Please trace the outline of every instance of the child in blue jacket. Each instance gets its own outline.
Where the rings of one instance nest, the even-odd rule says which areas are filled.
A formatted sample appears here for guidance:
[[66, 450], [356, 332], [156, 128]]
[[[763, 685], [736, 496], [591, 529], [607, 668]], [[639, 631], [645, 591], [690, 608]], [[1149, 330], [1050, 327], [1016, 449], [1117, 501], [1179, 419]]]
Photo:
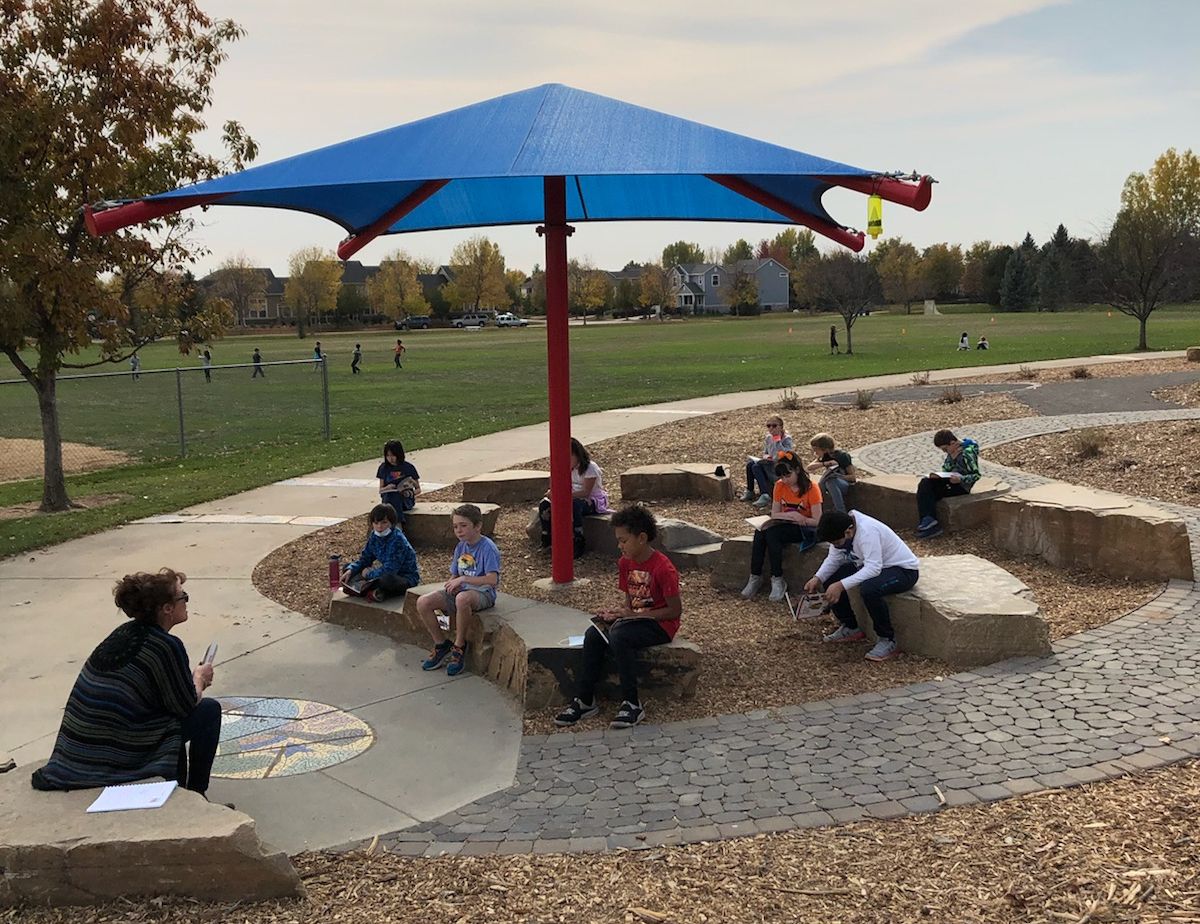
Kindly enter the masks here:
[[402, 531], [396, 528], [397, 518], [395, 509], [387, 504], [378, 504], [370, 512], [370, 530], [366, 543], [358, 560], [346, 566], [342, 572], [342, 586], [348, 594], [355, 596], [362, 595], [372, 602], [379, 602], [389, 596], [401, 595], [420, 582], [416, 553]]

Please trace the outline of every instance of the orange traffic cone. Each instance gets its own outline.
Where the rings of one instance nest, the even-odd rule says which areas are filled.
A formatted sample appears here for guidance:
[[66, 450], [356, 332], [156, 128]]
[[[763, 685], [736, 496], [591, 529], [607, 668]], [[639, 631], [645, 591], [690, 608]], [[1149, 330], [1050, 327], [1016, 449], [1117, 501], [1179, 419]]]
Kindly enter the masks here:
[[793, 329], [790, 325], [787, 332], [789, 336], [790, 335], [793, 333]]
[[902, 335], [906, 334], [906, 328], [902, 328], [902, 332], [901, 330]]
[[990, 323], [995, 323], [995, 319], [993, 315], [990, 319]]

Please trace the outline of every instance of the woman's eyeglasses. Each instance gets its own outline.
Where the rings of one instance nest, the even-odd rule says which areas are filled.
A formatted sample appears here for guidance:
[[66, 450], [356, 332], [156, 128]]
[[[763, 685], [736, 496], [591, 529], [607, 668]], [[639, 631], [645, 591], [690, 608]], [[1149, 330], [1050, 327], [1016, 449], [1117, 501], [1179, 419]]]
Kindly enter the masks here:
[[182, 592], [175, 598], [175, 602], [182, 602], [187, 603], [190, 598], [188, 592]]

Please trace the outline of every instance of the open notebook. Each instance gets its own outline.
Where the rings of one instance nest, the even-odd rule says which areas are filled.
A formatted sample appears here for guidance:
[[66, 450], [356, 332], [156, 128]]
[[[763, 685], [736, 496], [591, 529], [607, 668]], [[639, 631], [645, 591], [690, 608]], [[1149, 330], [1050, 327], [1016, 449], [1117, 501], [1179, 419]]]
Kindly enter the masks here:
[[177, 787], [177, 781], [134, 783], [105, 787], [97, 798], [87, 809], [87, 813], [93, 813], [158, 808], [162, 806]]

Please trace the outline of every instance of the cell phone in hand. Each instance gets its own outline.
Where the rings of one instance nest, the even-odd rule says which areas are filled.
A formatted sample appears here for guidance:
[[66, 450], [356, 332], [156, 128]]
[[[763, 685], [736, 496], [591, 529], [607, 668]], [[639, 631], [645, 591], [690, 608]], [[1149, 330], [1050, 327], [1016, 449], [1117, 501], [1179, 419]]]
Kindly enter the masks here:
[[209, 644], [201, 663], [207, 665], [213, 665], [218, 649], [218, 645], [215, 641]]

